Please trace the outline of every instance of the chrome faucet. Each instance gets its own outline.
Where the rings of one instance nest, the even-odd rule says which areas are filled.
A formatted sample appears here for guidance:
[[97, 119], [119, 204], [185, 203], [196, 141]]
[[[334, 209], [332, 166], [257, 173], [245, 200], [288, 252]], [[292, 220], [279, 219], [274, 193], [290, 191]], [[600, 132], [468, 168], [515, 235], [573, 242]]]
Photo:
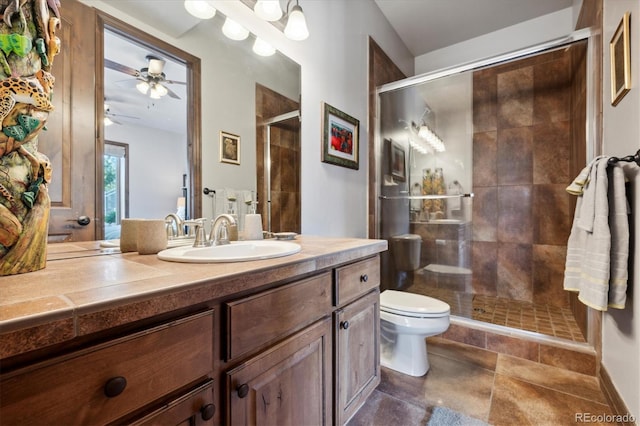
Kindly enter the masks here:
[[184, 236], [184, 220], [180, 219], [178, 215], [174, 213], [166, 215], [165, 219], [167, 238], [169, 240]]
[[212, 220], [211, 230], [209, 240], [209, 245], [222, 245], [230, 243], [230, 236], [233, 234], [237, 235], [237, 232], [233, 233], [231, 227], [237, 227], [237, 223], [234, 217], [229, 214], [221, 214]]

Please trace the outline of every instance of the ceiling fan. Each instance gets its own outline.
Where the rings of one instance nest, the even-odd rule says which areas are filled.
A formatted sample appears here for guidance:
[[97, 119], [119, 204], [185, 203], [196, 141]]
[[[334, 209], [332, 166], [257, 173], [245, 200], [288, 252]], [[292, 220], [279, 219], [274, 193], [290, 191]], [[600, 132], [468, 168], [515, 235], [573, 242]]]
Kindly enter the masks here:
[[104, 108], [104, 125], [107, 126], [114, 124], [119, 125], [123, 125], [117, 118], [136, 119], [140, 119], [140, 117], [118, 114], [111, 112], [109, 105], [105, 103]]
[[186, 82], [167, 80], [163, 71], [166, 61], [155, 56], [151, 55], [147, 55], [148, 66], [137, 70], [121, 64], [106, 58], [104, 60], [104, 67], [127, 74], [135, 78], [136, 83], [136, 87], [141, 93], [145, 94], [149, 93], [149, 96], [154, 99], [158, 99], [168, 94], [171, 98], [180, 99], [180, 97], [166, 86], [168, 84], [186, 84]]

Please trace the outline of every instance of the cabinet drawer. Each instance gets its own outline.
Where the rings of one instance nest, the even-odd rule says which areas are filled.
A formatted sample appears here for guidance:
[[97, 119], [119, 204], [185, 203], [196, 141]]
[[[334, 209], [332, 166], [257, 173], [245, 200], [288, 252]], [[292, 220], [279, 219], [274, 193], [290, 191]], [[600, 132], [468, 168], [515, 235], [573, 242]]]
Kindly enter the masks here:
[[379, 287], [380, 283], [380, 261], [378, 256], [342, 267], [336, 269], [335, 290], [335, 306], [340, 306], [353, 300], [373, 289]]
[[3, 379], [0, 385], [0, 401], [3, 425], [18, 424], [102, 424], [110, 422], [136, 410], [171, 392], [189, 384], [209, 374], [213, 365], [213, 315], [211, 310], [203, 313], [159, 326], [99, 345], [16, 372]]
[[227, 310], [227, 360], [246, 354], [263, 345], [284, 337], [310, 324], [331, 312], [331, 276], [329, 272], [317, 276], [226, 304]]

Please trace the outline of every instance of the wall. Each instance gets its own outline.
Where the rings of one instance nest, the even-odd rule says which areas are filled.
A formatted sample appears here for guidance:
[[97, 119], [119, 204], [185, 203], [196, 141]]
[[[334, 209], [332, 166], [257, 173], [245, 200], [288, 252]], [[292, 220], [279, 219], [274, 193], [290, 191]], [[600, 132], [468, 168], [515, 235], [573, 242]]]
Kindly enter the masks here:
[[[634, 0], [604, 0], [603, 44], [603, 151], [604, 155], [621, 156], [633, 154], [639, 149], [640, 131], [640, 92], [636, 78], [640, 73], [640, 54], [638, 50], [637, 34], [640, 12], [640, 4]], [[631, 239], [633, 248], [630, 258], [630, 286], [634, 288], [628, 291], [627, 305], [624, 310], [611, 309], [604, 314], [602, 328], [602, 363], [612, 380], [615, 387], [637, 422], [640, 418], [640, 329], [640, 245], [640, 168], [628, 163], [625, 167], [631, 194]], [[611, 106], [609, 56], [609, 42], [626, 10], [631, 12], [631, 62], [632, 88], [616, 107]]]
[[520, 49], [567, 35], [574, 29], [574, 9], [570, 7], [563, 10], [553, 13], [462, 42], [416, 57], [415, 62], [415, 74], [420, 74], [452, 66], [456, 66]]

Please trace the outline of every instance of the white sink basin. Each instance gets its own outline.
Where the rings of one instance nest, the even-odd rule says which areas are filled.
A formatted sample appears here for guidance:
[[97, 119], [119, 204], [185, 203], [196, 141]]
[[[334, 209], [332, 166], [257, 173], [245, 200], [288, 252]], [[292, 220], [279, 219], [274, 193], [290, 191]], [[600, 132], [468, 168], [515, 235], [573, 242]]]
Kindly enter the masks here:
[[299, 244], [281, 241], [261, 240], [255, 241], [234, 241], [227, 245], [212, 246], [200, 248], [188, 247], [177, 247], [161, 251], [157, 255], [159, 259], [167, 261], [191, 263], [210, 263], [237, 262], [268, 259], [273, 258], [291, 255], [300, 252], [301, 248]]

